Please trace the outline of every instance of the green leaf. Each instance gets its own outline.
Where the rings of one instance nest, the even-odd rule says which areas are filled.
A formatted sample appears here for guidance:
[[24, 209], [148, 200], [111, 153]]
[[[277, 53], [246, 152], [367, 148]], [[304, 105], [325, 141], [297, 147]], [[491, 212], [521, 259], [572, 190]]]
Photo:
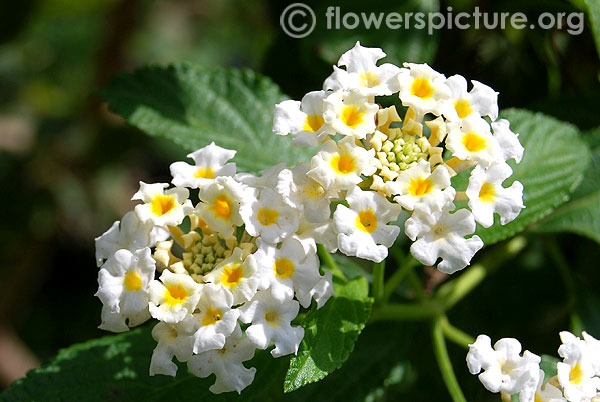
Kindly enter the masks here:
[[542, 355], [541, 357], [540, 368], [545, 372], [544, 382], [546, 382], [553, 377], [557, 375], [557, 363], [561, 360], [556, 357], [549, 355]]
[[597, 0], [585, 0], [588, 10], [588, 15], [591, 22], [593, 33], [594, 41], [595, 41], [598, 53], [600, 56], [600, 2]]
[[317, 383], [309, 384], [291, 393], [286, 394], [284, 401], [296, 401], [323, 400], [326, 394], [326, 401], [385, 401], [402, 400], [400, 394], [415, 383], [417, 375], [415, 366], [408, 361], [409, 352], [413, 347], [413, 337], [417, 335], [414, 326], [410, 326], [405, 323], [391, 322], [380, 322], [366, 327], [362, 332], [356, 343], [355, 349], [349, 358], [340, 369], [333, 372]]
[[[75, 345], [60, 351], [57, 357], [49, 364], [39, 369], [30, 371], [26, 378], [17, 381], [6, 391], [0, 394], [0, 400], [9, 402], [14, 401], [156, 401], [172, 400], [193, 402], [200, 400], [223, 401], [230, 400], [231, 394], [213, 395], [208, 389], [214, 382], [214, 376], [202, 379], [188, 373], [185, 365], [181, 365], [176, 378], [159, 375], [150, 378], [148, 373], [152, 352], [156, 344], [151, 335], [151, 325], [118, 335], [104, 337]], [[267, 400], [272, 392], [282, 392], [272, 385], [281, 382], [288, 359], [273, 359], [267, 351], [259, 351], [252, 361], [245, 363], [246, 367], [257, 366], [255, 381], [244, 391], [238, 400]]]
[[513, 160], [509, 161], [514, 173], [503, 185], [510, 186], [516, 179], [524, 185], [523, 201], [526, 207], [515, 220], [505, 225], [501, 225], [496, 215], [494, 225], [486, 229], [478, 225], [477, 233], [487, 246], [510, 237], [522, 231], [529, 225], [538, 221], [549, 214], [558, 206], [566, 202], [573, 191], [581, 181], [589, 160], [588, 146], [582, 140], [576, 127], [572, 125], [542, 114], [518, 109], [510, 109], [502, 112], [500, 117], [509, 120], [512, 131], [520, 134], [519, 138], [525, 150], [523, 158], [519, 164], [515, 164]]
[[[428, 35], [427, 26], [423, 29], [414, 29], [417, 22], [414, 18], [402, 21], [400, 29], [386, 26], [386, 17], [392, 13], [397, 13], [404, 16], [408, 13], [427, 13], [439, 11], [439, 0], [411, 0], [400, 2], [387, 2], [371, 3], [367, 11], [363, 0], [346, 0], [336, 4], [339, 8], [339, 22], [340, 28], [337, 28], [335, 16], [331, 17], [328, 22], [326, 17], [332, 10], [333, 3], [322, 3], [320, 7], [315, 7], [315, 13], [318, 17], [318, 22], [314, 31], [303, 41], [303, 45], [311, 49], [317, 49], [323, 59], [329, 64], [336, 64], [341, 54], [352, 48], [358, 40], [361, 45], [382, 48], [388, 55], [381, 62], [400, 65], [404, 62], [420, 63], [425, 62], [432, 62], [438, 47], [438, 31]], [[342, 24], [344, 15], [352, 12], [359, 17], [360, 23], [353, 29], [344, 29]], [[369, 29], [363, 19], [370, 16], [372, 22]], [[355, 19], [348, 17], [346, 22], [353, 23]], [[380, 22], [378, 29], [374, 21]]]
[[579, 186], [574, 192], [569, 202], [556, 209], [554, 212], [538, 223], [535, 227], [536, 232], [544, 233], [571, 232], [585, 236], [600, 243], [600, 176], [598, 173], [600, 170], [600, 128], [599, 128], [582, 137], [588, 142], [592, 152], [592, 157], [591, 162], [586, 171], [583, 180]]
[[242, 170], [254, 172], [282, 162], [293, 164], [300, 160], [307, 160], [312, 154], [310, 149], [290, 147], [291, 138], [274, 135], [272, 125], [275, 104], [287, 99], [271, 80], [248, 70], [204, 68], [185, 63], [164, 67], [152, 66], [119, 76], [100, 92], [101, 97], [107, 101], [112, 111], [123, 116], [128, 123], [151, 135], [168, 138], [189, 151], [194, 151], [214, 141], [217, 145], [238, 151], [235, 160]]
[[284, 392], [291, 392], [307, 384], [321, 380], [333, 371], [339, 368], [348, 358], [360, 333], [364, 327], [370, 316], [372, 301], [368, 296], [368, 284], [365, 278], [358, 277], [337, 288], [335, 297], [331, 298], [321, 309], [311, 311], [304, 320], [305, 335], [300, 345], [297, 356], [292, 357], [284, 384]]

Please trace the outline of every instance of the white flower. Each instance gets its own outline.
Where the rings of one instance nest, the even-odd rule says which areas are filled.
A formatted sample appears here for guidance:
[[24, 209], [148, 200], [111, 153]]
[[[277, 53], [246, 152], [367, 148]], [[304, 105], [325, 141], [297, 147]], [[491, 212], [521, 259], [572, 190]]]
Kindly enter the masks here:
[[338, 61], [338, 66], [347, 66], [345, 71], [334, 66], [334, 73], [327, 78], [324, 83], [324, 89], [341, 90], [359, 90], [364, 96], [390, 95], [398, 91], [399, 87], [397, 76], [401, 69], [393, 64], [387, 63], [377, 67], [376, 62], [387, 55], [381, 49], [364, 47], [358, 41], [353, 48], [343, 54]]
[[469, 199], [469, 207], [473, 212], [475, 219], [484, 227], [490, 227], [494, 221], [493, 214], [497, 212], [500, 216], [502, 225], [514, 220], [525, 206], [523, 204], [523, 186], [519, 181], [515, 181], [510, 187], [506, 188], [502, 187], [502, 182], [512, 175], [512, 170], [508, 164], [504, 163], [497, 163], [484, 170], [481, 166], [477, 166], [472, 170], [466, 194]]
[[425, 160], [421, 160], [414, 166], [402, 172], [394, 182], [388, 182], [388, 187], [392, 194], [400, 194], [393, 199], [403, 207], [408, 210], [413, 210], [417, 204], [429, 207], [433, 210], [441, 210], [446, 205], [454, 199], [455, 192], [450, 185], [450, 175], [445, 166], [438, 165], [432, 174], [430, 168], [430, 163]]
[[[133, 327], [131, 318], [142, 315], [148, 318], [148, 285], [153, 280], [155, 271], [155, 262], [151, 255], [151, 250], [147, 247], [134, 252], [124, 249], [119, 250], [107, 260], [100, 270], [98, 276], [99, 288], [96, 294], [108, 310], [105, 314], [111, 323], [108, 327], [106, 323], [101, 324], [103, 328], [110, 329], [107, 327], [125, 329], [126, 327], [115, 322], [119, 318], [123, 324], [128, 318]], [[115, 314], [108, 314], [110, 312]]]
[[299, 303], [294, 300], [290, 300], [282, 302], [272, 296], [271, 291], [267, 290], [257, 292], [253, 299], [249, 302], [240, 307], [241, 313], [240, 318], [243, 323], [252, 323], [246, 330], [246, 334], [249, 340], [260, 349], [266, 349], [272, 340], [276, 346], [271, 352], [272, 356], [277, 357], [293, 353], [296, 354], [300, 343], [304, 335], [304, 329], [301, 327], [291, 327], [291, 321], [297, 316], [299, 309]]
[[192, 335], [195, 331], [196, 321], [192, 315], [188, 315], [183, 321], [175, 324], [170, 324], [163, 322], [159, 322], [152, 330], [152, 336], [157, 343], [152, 355], [149, 373], [151, 377], [157, 374], [176, 376], [177, 366], [172, 360], [174, 356], [181, 362], [186, 362], [192, 355], [192, 350], [194, 339]]
[[566, 331], [561, 331], [560, 336], [563, 344], [558, 348], [558, 353], [564, 360], [561, 362], [557, 363], [557, 375], [559, 382], [563, 389], [565, 397], [571, 402], [580, 402], [596, 396], [598, 389], [600, 389], [600, 378], [595, 377], [596, 373], [594, 367], [593, 354], [589, 353], [588, 343], [581, 339]]
[[[483, 335], [479, 335], [474, 344], [469, 345], [469, 351], [466, 358], [468, 367], [471, 374], [478, 374], [481, 382], [488, 390], [495, 393], [503, 391], [509, 394], [514, 394], [520, 392], [520, 399], [524, 402], [533, 402], [534, 395], [538, 384], [540, 357], [528, 351], [521, 356], [521, 344], [515, 338], [504, 338], [495, 343], [492, 350], [490, 337]], [[484, 372], [479, 375], [482, 369]]]
[[453, 106], [449, 101], [451, 94], [450, 88], [445, 84], [446, 78], [442, 75], [434, 70], [426, 64], [420, 64], [404, 63], [404, 67], [398, 76], [400, 89], [399, 96], [403, 105], [412, 108], [417, 114], [421, 116], [427, 113], [432, 113], [439, 116]]
[[257, 266], [256, 260], [252, 254], [244, 258], [244, 253], [238, 246], [233, 251], [232, 255], [217, 265], [214, 270], [204, 276], [204, 280], [210, 282], [221, 285], [231, 292], [233, 296], [233, 305], [237, 305], [249, 300], [253, 297], [257, 290], [258, 285]]
[[334, 214], [334, 226], [338, 236], [338, 242], [339, 250], [344, 254], [378, 262], [382, 261], [388, 254], [388, 249], [394, 242], [400, 231], [399, 227], [388, 223], [397, 219], [402, 209], [399, 205], [390, 203], [383, 195], [372, 191], [362, 191], [359, 187], [355, 187], [345, 196], [350, 208], [339, 204]]
[[306, 252], [313, 249], [313, 253], [317, 253], [317, 248], [316, 243], [322, 244], [328, 253], [335, 253], [338, 248], [337, 234], [334, 227], [332, 219], [319, 223], [308, 222], [306, 219], [302, 219], [298, 230], [293, 237], [301, 242]]
[[539, 378], [537, 388], [533, 400], [536, 402], [565, 402], [562, 391], [558, 388], [548, 382], [544, 385], [544, 380], [545, 374], [543, 370], [539, 370]]
[[595, 370], [596, 376], [600, 376], [600, 340], [598, 340], [586, 332], [584, 330], [582, 333], [584, 339], [586, 343], [586, 352], [590, 357], [592, 361]]
[[130, 313], [126, 314], [121, 312], [116, 312], [105, 306], [103, 306], [101, 310], [101, 323], [97, 328], [117, 333], [128, 331], [131, 326], [131, 328], [139, 325], [147, 321], [151, 317], [147, 308], [137, 313]]
[[104, 261], [114, 254], [119, 249], [126, 249], [133, 251], [146, 247], [152, 247], [155, 240], [152, 223], [142, 223], [133, 211], [129, 211], [123, 217], [121, 221], [117, 221], [103, 234], [95, 239], [96, 257], [98, 268], [102, 265]]
[[144, 203], [135, 207], [135, 212], [142, 223], [146, 223], [150, 222], [154, 225], [159, 226], [164, 226], [168, 225], [175, 226], [180, 225], [186, 215], [192, 212], [193, 208], [191, 203], [188, 199], [189, 193], [186, 188], [179, 188], [177, 187], [164, 191], [169, 185], [165, 183], [161, 183], [147, 184], [140, 181], [140, 190], [133, 195], [132, 200], [140, 200]]
[[[299, 299], [303, 296], [309, 294], [310, 290], [317, 284], [320, 278], [318, 267], [318, 259], [314, 252], [307, 252], [299, 241], [293, 238], [284, 240], [280, 248], [258, 240], [258, 249], [254, 255], [259, 269], [258, 274], [260, 278], [259, 289], [263, 290], [270, 288], [274, 298], [282, 302], [291, 299], [296, 294]], [[310, 303], [310, 297], [307, 304], [302, 305], [307, 308]]]
[[293, 137], [292, 145], [300, 146], [315, 146], [329, 134], [335, 134], [335, 130], [329, 125], [325, 123], [323, 116], [324, 107], [323, 100], [330, 94], [325, 91], [313, 91], [306, 94], [301, 101], [287, 100], [276, 105], [274, 117], [273, 131], [278, 135], [286, 135], [291, 133]]
[[415, 209], [412, 215], [405, 223], [405, 231], [408, 237], [414, 241], [410, 249], [413, 256], [425, 265], [434, 265], [439, 257], [443, 259], [438, 265], [438, 269], [442, 272], [451, 274], [467, 266], [473, 256], [483, 245], [482, 240], [476, 235], [468, 239], [463, 237], [474, 232], [476, 227], [474, 218], [471, 212], [466, 209], [461, 209], [451, 215], [449, 211], [455, 207], [451, 204], [440, 211], [434, 211]]
[[445, 116], [451, 121], [461, 120], [470, 115], [475, 114], [481, 116], [489, 116], [493, 122], [498, 117], [498, 106], [497, 101], [498, 93], [488, 86], [476, 81], [472, 81], [473, 85], [473, 89], [469, 92], [467, 90], [467, 82], [463, 76], [455, 75], [446, 79], [446, 85], [451, 89], [453, 107], [446, 111]]
[[375, 152], [374, 148], [368, 151], [364, 148], [356, 145], [354, 137], [346, 137], [337, 143], [332, 140], [326, 141], [319, 151], [311, 160], [311, 170], [306, 174], [311, 178], [319, 183], [326, 189], [333, 191], [348, 189], [349, 190], [362, 181], [361, 175], [370, 176], [374, 174], [376, 169], [370, 162], [374, 158]]
[[282, 170], [286, 168], [286, 163], [280, 163], [260, 171], [258, 176], [248, 173], [243, 172], [235, 175], [235, 180], [248, 186], [258, 188], [265, 187], [272, 188], [276, 186], [278, 181], [278, 176]]
[[247, 369], [242, 363], [249, 360], [254, 356], [255, 348], [253, 344], [249, 341], [247, 337], [243, 337], [239, 324], [232, 334], [228, 337], [224, 347], [220, 349], [207, 351], [191, 357], [187, 363], [189, 370], [195, 375], [199, 377], [204, 378], [214, 373], [216, 377], [215, 383], [210, 386], [209, 390], [216, 394], [233, 391], [240, 393], [245, 388], [252, 383], [256, 372], [254, 367]]
[[512, 132], [509, 127], [509, 121], [505, 119], [502, 119], [492, 123], [493, 135], [499, 145], [502, 156], [505, 161], [512, 158], [515, 159], [516, 163], [520, 163], [524, 152], [524, 149], [518, 138], [518, 134]]
[[263, 188], [260, 192], [259, 196], [241, 207], [239, 212], [245, 224], [245, 228], [248, 233], [253, 236], [261, 236], [262, 239], [271, 243], [277, 243], [288, 237], [298, 229], [300, 220], [300, 211], [285, 204], [281, 196], [270, 188]]
[[365, 138], [367, 134], [373, 133], [376, 130], [375, 119], [376, 114], [379, 109], [378, 105], [369, 102], [368, 98], [357, 91], [335, 91], [324, 100], [324, 112], [323, 116], [326, 123], [332, 127], [338, 133], [347, 136], [352, 136], [361, 139]]
[[239, 183], [231, 177], [218, 177], [211, 183], [205, 186], [200, 189], [199, 197], [202, 202], [196, 208], [198, 214], [206, 223], [209, 228], [219, 233], [226, 238], [231, 237], [234, 232], [234, 227], [242, 224], [243, 222], [239, 212], [240, 206], [250, 201], [252, 197], [249, 191], [246, 190], [243, 185]]
[[201, 285], [197, 284], [188, 274], [175, 274], [165, 269], [160, 277], [160, 281], [154, 279], [150, 284], [150, 302], [149, 307], [152, 317], [168, 323], [176, 323], [182, 321], [188, 314], [192, 314], [197, 304], [200, 297]]
[[218, 176], [233, 176], [236, 171], [236, 167], [235, 163], [225, 163], [236, 155], [236, 151], [222, 148], [211, 142], [209, 145], [187, 155], [187, 157], [193, 159], [196, 164], [192, 165], [181, 161], [171, 164], [170, 169], [173, 178], [172, 183], [176, 186], [185, 186], [193, 188], [197, 188], [209, 183]]
[[240, 312], [235, 309], [231, 309], [233, 298], [232, 293], [223, 287], [210, 283], [203, 286], [201, 296], [197, 305], [199, 313], [195, 315], [200, 322], [200, 326], [194, 335], [194, 342], [193, 353], [199, 353], [214, 349], [220, 349], [224, 346], [226, 339], [235, 329]]
[[290, 206], [296, 209], [304, 212], [304, 217], [311, 222], [322, 222], [330, 218], [330, 206], [331, 198], [337, 196], [337, 192], [333, 193], [327, 190], [318, 182], [307, 176], [311, 166], [305, 163], [301, 163], [291, 169], [285, 169], [281, 171], [278, 177], [277, 192], [282, 196], [285, 203]]
[[304, 307], [308, 307], [311, 303], [311, 298], [315, 300], [317, 304], [317, 309], [320, 309], [328, 301], [330, 297], [335, 296], [335, 293], [333, 288], [332, 273], [328, 270], [321, 278], [317, 283], [307, 294], [301, 295], [297, 297], [300, 303]]
[[470, 160], [485, 167], [487, 167], [493, 163], [502, 161], [502, 155], [497, 140], [491, 133], [489, 123], [477, 115], [470, 115], [463, 120], [461, 125], [453, 124], [448, 125], [449, 131], [446, 143], [447, 148], [451, 151], [454, 156], [462, 160]]

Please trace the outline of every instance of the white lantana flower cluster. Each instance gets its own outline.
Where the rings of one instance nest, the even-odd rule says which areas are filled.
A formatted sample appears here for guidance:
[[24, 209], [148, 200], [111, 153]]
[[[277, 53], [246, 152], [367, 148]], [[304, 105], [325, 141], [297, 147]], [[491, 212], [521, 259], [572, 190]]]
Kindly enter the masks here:
[[[317, 243], [327, 250], [378, 262], [385, 259], [401, 228], [392, 224], [404, 209], [412, 214], [405, 224], [406, 235], [414, 241], [410, 251], [422, 263], [433, 266], [441, 256], [440, 271], [451, 273], [464, 268], [484, 243], [474, 234], [476, 221], [489, 227], [496, 212], [503, 224], [513, 220], [522, 208], [522, 186], [517, 181], [506, 189], [502, 184], [512, 173], [506, 159], [520, 160], [524, 150], [505, 120], [494, 121], [497, 116], [497, 93], [477, 81], [469, 93], [465, 79], [457, 75], [447, 79], [426, 65], [405, 64], [404, 68], [376, 62], [386, 55], [380, 50], [357, 45], [343, 55], [321, 91], [309, 92], [300, 102], [289, 100], [275, 106], [274, 133], [293, 136], [295, 146], [321, 146], [310, 162], [288, 167], [282, 164], [265, 169], [257, 176], [239, 171], [231, 161], [236, 152], [211, 144], [188, 155], [194, 163], [176, 162], [171, 165], [172, 183], [141, 184], [133, 199], [141, 202], [95, 241], [99, 270], [97, 295], [103, 303], [100, 328], [119, 333], [153, 318], [158, 321], [151, 334], [157, 342], [150, 365], [150, 374], [177, 375], [174, 357], [198, 377], [216, 376], [211, 392], [241, 391], [253, 381], [256, 369], [244, 365], [258, 349], [269, 349], [274, 358], [297, 352], [305, 330], [291, 323], [302, 308], [321, 308], [334, 293], [331, 272], [320, 273]], [[398, 93], [407, 110], [402, 120], [394, 107], [382, 109], [374, 98]], [[468, 188], [460, 192], [451, 186], [451, 177], [466, 169], [472, 169]], [[454, 212], [456, 199], [468, 200], [469, 208]], [[453, 154], [444, 160], [444, 149]]]
[[[508, 187], [502, 185], [513, 173], [506, 161], [513, 158], [518, 164], [524, 154], [517, 135], [510, 130], [508, 120], [498, 120], [497, 92], [476, 80], [469, 92], [464, 77], [457, 75], [447, 78], [426, 65], [405, 63], [402, 68], [388, 63], [376, 65], [386, 55], [381, 49], [362, 47], [358, 41], [354, 48], [343, 54], [333, 72], [325, 81], [323, 90], [310, 92], [300, 101], [288, 100], [276, 105], [273, 131], [279, 135], [291, 135], [296, 146], [320, 146], [310, 162], [279, 173], [277, 188], [288, 206], [305, 211], [308, 227], [323, 235], [330, 250], [339, 249], [342, 253], [378, 262], [382, 261], [399, 233], [399, 228], [388, 224], [397, 219], [402, 209], [412, 214], [405, 224], [405, 233], [414, 242], [411, 247], [412, 255], [424, 265], [434, 265], [441, 258], [438, 269], [448, 274], [465, 268], [484, 242], [474, 234], [477, 222], [486, 227], [493, 225], [495, 213], [499, 215], [501, 225], [513, 221], [523, 207], [523, 186], [517, 180]], [[402, 119], [395, 107], [381, 108], [376, 97], [398, 94], [406, 111]], [[471, 170], [467, 189], [455, 189], [450, 182], [452, 177], [465, 170]], [[455, 211], [457, 200], [468, 201], [468, 207]], [[336, 205], [331, 221], [327, 212], [332, 205]]]
[[485, 388], [494, 393], [503, 392], [510, 395], [519, 393], [519, 402], [595, 402], [600, 400], [600, 341], [585, 332], [582, 333], [583, 340], [566, 331], [559, 333], [562, 343], [557, 352], [564, 359], [556, 365], [557, 373], [555, 377], [545, 379], [545, 373], [540, 368], [540, 357], [528, 351], [521, 354], [521, 343], [513, 338], [500, 339], [492, 349], [490, 337], [480, 334], [474, 344], [469, 345], [469, 351], [466, 358], [469, 371], [474, 375], [479, 374], [479, 378]]
[[[216, 381], [209, 389], [215, 393], [234, 391], [240, 392], [253, 381], [256, 369], [246, 367], [243, 363], [253, 358], [256, 349], [266, 349], [272, 346], [271, 353], [274, 357], [297, 353], [305, 330], [291, 324], [299, 312], [301, 306], [308, 309], [314, 299], [318, 309], [333, 295], [332, 273], [320, 274], [316, 243], [334, 243], [326, 238], [332, 230], [325, 225], [311, 223], [324, 215], [318, 204], [311, 204], [312, 194], [322, 194], [302, 173], [300, 167], [289, 170], [277, 165], [258, 176], [236, 172], [236, 164], [228, 162], [236, 153], [211, 144], [189, 155], [195, 164], [176, 162], [171, 165], [172, 183], [140, 184], [140, 189], [132, 198], [142, 202], [96, 240], [96, 256], [99, 269], [97, 295], [103, 303], [100, 328], [115, 332], [123, 332], [152, 318], [158, 320], [151, 333], [157, 344], [150, 363], [150, 375], [161, 374], [175, 376], [178, 368], [173, 359], [186, 363], [190, 372], [202, 378], [215, 373]], [[199, 202], [194, 204], [189, 197], [197, 195]]]

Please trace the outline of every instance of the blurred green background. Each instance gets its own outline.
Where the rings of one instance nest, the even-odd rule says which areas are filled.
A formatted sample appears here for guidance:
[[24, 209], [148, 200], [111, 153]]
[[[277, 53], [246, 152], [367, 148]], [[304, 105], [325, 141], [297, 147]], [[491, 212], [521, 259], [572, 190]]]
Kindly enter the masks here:
[[[458, 73], [487, 84], [499, 92], [500, 108], [517, 107], [543, 112], [572, 123], [585, 130], [600, 126], [599, 61], [587, 16], [583, 33], [574, 37], [562, 29], [538, 30], [444, 30], [428, 36], [426, 31], [356, 30], [326, 31], [323, 25], [326, 6], [341, 5], [344, 11], [434, 11], [452, 6], [455, 12], [472, 10], [522, 12], [533, 18], [544, 12], [579, 12], [586, 7], [582, 2], [552, 0], [518, 1], [410, 1], [373, 4], [356, 1], [308, 1], [318, 16], [316, 30], [305, 39], [290, 39], [279, 28], [279, 16], [287, 3], [274, 0], [154, 1], [124, 0], [26, 0], [2, 2], [0, 13], [0, 190], [0, 348], [29, 359], [25, 362], [47, 361], [62, 347], [106, 334], [96, 329], [100, 318], [100, 302], [93, 296], [97, 287], [93, 240], [135, 204], [128, 199], [137, 189], [138, 181], [169, 181], [168, 164], [185, 156], [185, 152], [165, 140], [151, 138], [127, 126], [93, 94], [118, 73], [148, 64], [187, 61], [206, 66], [248, 67], [271, 77], [290, 97], [298, 99], [309, 90], [319, 89], [337, 58], [360, 38], [363, 45], [382, 47], [392, 62], [426, 62], [448, 76]], [[488, 279], [450, 314], [451, 322], [473, 335], [485, 333], [494, 338], [515, 336], [537, 354], [556, 354], [559, 330], [569, 329], [573, 301], [565, 286], [565, 278], [549, 253], [548, 242], [557, 243], [568, 263], [575, 284], [586, 297], [585, 314], [598, 315], [597, 263], [600, 251], [595, 242], [575, 235], [543, 236], [532, 234], [523, 255]], [[413, 325], [397, 338], [407, 365], [383, 386], [373, 391], [367, 400], [449, 400], [431, 351], [427, 325]], [[460, 383], [473, 400], [498, 400], [498, 396], [487, 393], [463, 363], [465, 352], [452, 345], [450, 349]], [[0, 389], [8, 387], [14, 373], [1, 372]], [[382, 328], [368, 328], [358, 341], [357, 351], [369, 336]], [[595, 328], [600, 328], [600, 319], [592, 319]]]

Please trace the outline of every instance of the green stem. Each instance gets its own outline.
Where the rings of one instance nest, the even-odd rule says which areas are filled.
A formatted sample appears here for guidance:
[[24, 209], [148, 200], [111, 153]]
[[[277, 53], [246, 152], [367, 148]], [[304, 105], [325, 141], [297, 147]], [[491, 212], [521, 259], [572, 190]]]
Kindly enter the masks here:
[[441, 322], [442, 328], [444, 335], [448, 340], [453, 342], [458, 345], [468, 350], [469, 348], [468, 344], [472, 344], [476, 341], [472, 336], [459, 329], [455, 327], [448, 321], [447, 317], [443, 316], [440, 320]]
[[415, 267], [411, 267], [408, 271], [407, 273], [409, 281], [410, 281], [411, 285], [415, 291], [418, 300], [423, 300], [427, 297], [420, 279], [413, 269]]
[[445, 342], [443, 328], [443, 320], [446, 319], [442, 316], [433, 321], [432, 332], [432, 336], [434, 352], [444, 381], [451, 397], [453, 402], [466, 402], [466, 398], [464, 396], [456, 378], [448, 353]]
[[583, 329], [583, 325], [580, 317], [573, 307], [575, 306], [577, 294], [576, 285], [571, 271], [569, 265], [558, 244], [554, 238], [548, 238], [546, 241], [547, 248], [562, 278], [567, 295], [567, 302], [571, 312], [570, 316], [571, 320], [571, 331], [574, 333], [580, 333]]
[[481, 263], [471, 266], [462, 274], [458, 278], [443, 285], [439, 288], [434, 298], [448, 310], [461, 300], [477, 286], [482, 282], [484, 278], [497, 269], [505, 262], [515, 256], [525, 247], [526, 243], [525, 237], [517, 236], [501, 246], [493, 249], [485, 255]]
[[330, 253], [328, 253], [324, 246], [320, 244], [317, 244], [317, 248], [319, 257], [322, 262], [327, 266], [334, 276], [336, 276], [345, 281], [347, 280], [344, 274], [337, 265], [334, 260]]
[[375, 304], [379, 304], [383, 301], [384, 293], [384, 288], [385, 266], [385, 260], [381, 261], [383, 262], [375, 263], [373, 267], [373, 295]]
[[424, 302], [412, 304], [392, 303], [386, 303], [374, 309], [371, 317], [370, 322], [381, 321], [414, 321], [430, 319], [437, 316], [443, 312], [442, 307], [431, 301], [424, 301]]
[[556, 265], [565, 285], [566, 291], [568, 296], [568, 300], [569, 306], [573, 306], [575, 299], [576, 290], [575, 289], [575, 283], [572, 276], [568, 263], [561, 251], [559, 246], [556, 241], [552, 238], [548, 238], [546, 241], [547, 248]]
[[384, 288], [383, 301], [385, 302], [388, 300], [404, 278], [408, 273], [408, 271], [413, 269], [420, 263], [413, 258], [408, 258], [404, 260], [404, 264], [394, 272], [388, 279], [385, 283]]

